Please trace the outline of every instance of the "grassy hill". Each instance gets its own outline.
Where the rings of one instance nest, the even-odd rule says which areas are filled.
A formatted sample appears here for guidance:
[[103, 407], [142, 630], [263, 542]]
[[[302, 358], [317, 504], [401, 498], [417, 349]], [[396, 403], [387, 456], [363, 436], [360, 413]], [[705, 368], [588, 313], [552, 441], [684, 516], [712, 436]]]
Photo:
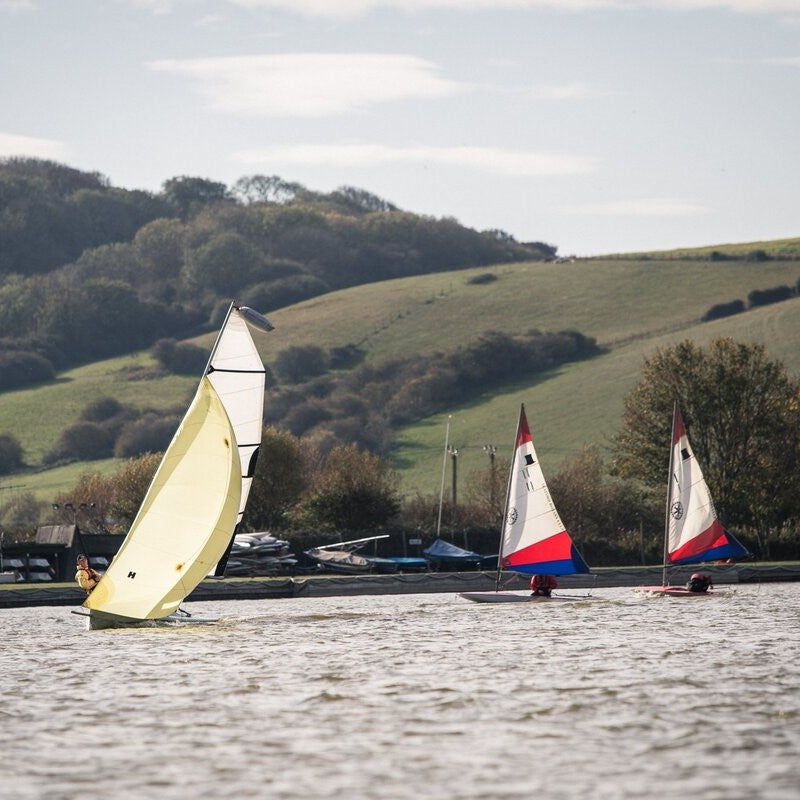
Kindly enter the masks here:
[[[745, 298], [753, 290], [796, 284], [800, 276], [800, 258], [761, 262], [699, 260], [651, 256], [578, 260], [567, 263], [526, 263], [400, 279], [351, 288], [270, 313], [277, 330], [256, 340], [266, 363], [271, 363], [279, 351], [291, 345], [315, 344], [326, 348], [354, 343], [365, 349], [368, 361], [377, 363], [407, 354], [447, 352], [491, 329], [511, 334], [537, 328], [543, 331], [575, 329], [594, 338], [609, 351], [601, 357], [561, 368], [546, 376], [510, 376], [513, 383], [498, 389], [489, 385], [481, 398], [405, 428], [399, 434], [393, 460], [403, 476], [403, 492], [439, 493], [446, 420], [452, 415], [450, 443], [459, 448], [459, 474], [463, 476], [487, 463], [483, 445], [495, 444], [501, 457], [509, 456], [519, 402], [525, 402], [540, 456], [550, 473], [587, 444], [605, 445], [619, 426], [623, 399], [637, 380], [643, 359], [655, 349], [688, 338], [703, 344], [720, 335], [765, 343], [771, 356], [783, 360], [792, 374], [800, 373], [800, 298], [708, 323], [700, 323], [701, 316], [714, 304]], [[72, 369], [47, 386], [4, 393], [0, 405], [0, 431], [14, 434], [23, 445], [27, 462], [35, 465], [92, 398], [108, 395], [140, 408], [185, 407], [197, 379], [158, 375], [148, 354], [138, 354]], [[34, 491], [43, 501], [72, 486], [80, 472], [111, 469], [114, 462], [95, 462], [4, 477], [0, 504], [9, 500], [8, 492]], [[471, 277], [492, 274], [496, 280], [473, 285]], [[194, 341], [210, 348], [215, 332]]]

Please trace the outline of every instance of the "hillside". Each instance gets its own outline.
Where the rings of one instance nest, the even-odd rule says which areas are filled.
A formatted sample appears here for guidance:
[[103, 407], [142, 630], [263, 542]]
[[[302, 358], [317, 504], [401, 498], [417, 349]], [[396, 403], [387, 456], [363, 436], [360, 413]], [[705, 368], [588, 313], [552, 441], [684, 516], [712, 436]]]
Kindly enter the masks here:
[[[545, 331], [572, 329], [596, 338], [609, 352], [591, 360], [569, 364], [543, 379], [512, 375], [513, 383], [499, 390], [487, 385], [484, 397], [451, 409], [451, 444], [459, 448], [459, 476], [486, 464], [484, 444], [496, 445], [499, 457], [507, 457], [519, 403], [525, 401], [540, 456], [550, 472], [588, 443], [605, 445], [619, 424], [623, 398], [636, 381], [643, 358], [655, 349], [689, 337], [703, 344], [719, 334], [762, 343], [796, 375], [800, 369], [800, 299], [794, 299], [705, 324], [698, 322], [711, 305], [747, 298], [750, 291], [784, 285], [796, 286], [800, 273], [800, 259], [759, 262], [620, 258], [554, 263], [509, 264], [374, 283], [334, 292], [270, 313], [277, 331], [258, 340], [266, 364], [289, 345], [317, 344], [327, 348], [358, 343], [372, 364], [414, 353], [447, 352], [489, 330], [514, 333], [536, 328]], [[91, 399], [106, 395], [140, 408], [183, 407], [197, 382], [192, 378], [157, 376], [149, 355], [141, 354], [102, 361], [65, 372], [49, 385], [4, 393], [0, 407], [0, 432], [11, 432], [21, 441], [28, 463], [35, 464]], [[404, 493], [438, 494], [447, 414], [440, 414], [400, 430], [392, 456], [402, 476]], [[55, 493], [69, 487], [82, 471], [111, 468], [113, 462], [103, 461], [5, 477], [6, 492], [33, 491], [43, 500], [52, 500]], [[480, 274], [493, 274], [497, 280], [475, 285], [468, 279]], [[210, 348], [214, 334], [207, 334], [193, 341]]]

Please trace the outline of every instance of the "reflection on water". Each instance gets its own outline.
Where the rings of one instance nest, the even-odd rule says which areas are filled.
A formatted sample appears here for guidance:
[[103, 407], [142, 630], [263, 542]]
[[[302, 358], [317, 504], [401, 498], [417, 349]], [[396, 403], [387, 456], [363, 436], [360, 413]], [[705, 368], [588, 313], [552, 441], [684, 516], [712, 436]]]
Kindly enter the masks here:
[[295, 599], [189, 604], [189, 611], [222, 616], [217, 625], [88, 632], [85, 621], [62, 607], [2, 610], [0, 735], [4, 782], [16, 798], [167, 798], [425, 798], [530, 798], [543, 792], [551, 800], [676, 797], [718, 800], [798, 798], [800, 783], [800, 699], [797, 664], [800, 657], [800, 583], [742, 587], [731, 597], [679, 599], [643, 596], [629, 589], [599, 589], [587, 602], [495, 605], [476, 605], [450, 594]]

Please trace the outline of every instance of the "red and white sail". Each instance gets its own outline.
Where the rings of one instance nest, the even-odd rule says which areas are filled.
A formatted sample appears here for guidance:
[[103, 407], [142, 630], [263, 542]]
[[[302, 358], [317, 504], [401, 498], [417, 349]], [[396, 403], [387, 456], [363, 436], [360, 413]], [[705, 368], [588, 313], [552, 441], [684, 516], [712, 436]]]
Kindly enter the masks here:
[[691, 448], [680, 412], [676, 404], [674, 409], [671, 460], [667, 502], [665, 563], [679, 564], [747, 556], [747, 549], [725, 529], [717, 517], [711, 495], [700, 466]]
[[534, 446], [523, 404], [520, 411], [514, 456], [509, 479], [505, 519], [501, 539], [499, 568], [524, 573], [561, 574], [588, 573], [589, 569], [563, 524], [551, 498]]

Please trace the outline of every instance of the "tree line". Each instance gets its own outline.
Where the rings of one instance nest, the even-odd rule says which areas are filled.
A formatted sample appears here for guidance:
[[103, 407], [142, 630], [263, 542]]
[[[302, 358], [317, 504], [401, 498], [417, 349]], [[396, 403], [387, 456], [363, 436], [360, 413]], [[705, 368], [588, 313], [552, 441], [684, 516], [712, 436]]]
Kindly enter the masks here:
[[0, 160], [0, 354], [0, 390], [48, 378], [48, 365], [55, 370], [148, 347], [164, 337], [187, 338], [209, 328], [230, 297], [266, 312], [326, 292], [371, 281], [521, 260], [543, 260], [555, 254], [555, 247], [542, 243], [519, 243], [503, 231], [475, 231], [450, 218], [437, 219], [408, 213], [365, 191], [346, 186], [329, 193], [318, 193], [275, 176], [243, 177], [232, 187], [202, 178], [182, 176], [167, 180], [158, 194], [114, 188], [105, 177], [49, 161], [13, 158]]
[[[758, 558], [800, 559], [800, 383], [789, 377], [782, 363], [766, 358], [764, 346], [720, 338], [704, 349], [689, 340], [646, 357], [638, 384], [626, 398], [623, 422], [610, 447], [609, 459], [594, 446], [546, 476], [555, 505], [585, 558], [593, 566], [658, 563], [661, 557], [673, 402], [679, 404], [695, 451], [717, 505], [718, 516]], [[386, 459], [353, 443], [338, 444], [326, 451], [307, 439], [267, 424], [245, 519], [246, 530], [272, 530], [291, 540], [297, 551], [352, 533], [392, 532], [395, 556], [401, 534], [411, 532], [429, 542], [437, 530], [439, 496], [400, 497], [398, 478]], [[457, 509], [445, 501], [443, 536], [486, 554], [497, 551], [509, 460], [499, 459], [469, 475]], [[158, 454], [147, 454], [130, 459], [115, 476], [88, 472], [57, 502], [94, 503], [86, 522], [88, 530], [125, 532], [133, 517], [159, 460]], [[0, 522], [12, 537], [25, 537], [53, 511], [30, 495], [20, 495], [0, 509]]]

